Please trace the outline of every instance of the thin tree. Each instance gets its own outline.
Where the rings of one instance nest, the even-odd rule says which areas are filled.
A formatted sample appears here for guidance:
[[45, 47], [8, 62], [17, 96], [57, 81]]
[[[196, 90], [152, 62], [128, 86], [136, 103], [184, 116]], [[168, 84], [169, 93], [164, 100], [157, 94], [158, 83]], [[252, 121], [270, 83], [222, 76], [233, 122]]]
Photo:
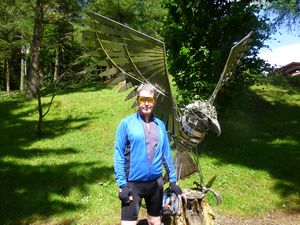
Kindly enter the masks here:
[[[58, 88], [57, 85], [65, 75], [69, 73], [72, 63], [66, 63], [66, 67], [65, 71], [61, 71], [62, 49], [64, 44], [72, 37], [74, 30], [73, 26], [71, 22], [73, 14], [76, 16], [73, 12], [69, 12], [69, 7], [71, 11], [78, 6], [79, 8], [78, 2], [74, 0], [66, 1], [59, 1], [37, 0], [36, 1], [33, 37], [32, 44], [32, 54], [29, 72], [29, 78], [27, 94], [30, 98], [37, 98], [38, 104], [38, 111], [37, 132], [39, 136], [42, 132], [42, 125], [43, 119], [49, 112]], [[47, 108], [43, 109], [42, 97], [44, 93], [48, 93], [51, 88], [52, 96], [50, 102], [46, 104]], [[49, 54], [49, 50], [53, 48], [53, 43], [56, 43], [56, 55], [54, 60]], [[41, 54], [42, 43], [44, 43], [43, 49], [46, 54]], [[49, 74], [53, 75], [53, 79], [49, 82]], [[52, 66], [52, 59], [54, 62], [54, 69]], [[46, 37], [43, 39], [43, 34]], [[54, 26], [54, 32], [52, 29]], [[41, 72], [41, 71], [43, 71], [43, 76]], [[47, 62], [46, 64], [42, 61]]]
[[5, 61], [5, 69], [6, 73], [5, 71], [6, 77], [6, 92], [9, 96], [10, 94], [10, 63], [8, 57]]
[[42, 121], [43, 117], [42, 104], [40, 93], [41, 84], [40, 69], [40, 61], [40, 52], [42, 43], [43, 29], [44, 8], [44, 4], [45, 4], [43, 0], [37, 0], [36, 3], [35, 14], [34, 25], [34, 29], [32, 43], [32, 54], [29, 72], [29, 78], [27, 90], [27, 95], [31, 98], [37, 98], [38, 102], [38, 116], [39, 114], [37, 125], [37, 133], [41, 135], [42, 129]]
[[25, 89], [24, 88], [25, 78], [27, 74], [27, 47], [23, 45], [21, 48], [21, 56], [20, 73], [20, 84], [19, 86], [20, 92], [24, 92]]

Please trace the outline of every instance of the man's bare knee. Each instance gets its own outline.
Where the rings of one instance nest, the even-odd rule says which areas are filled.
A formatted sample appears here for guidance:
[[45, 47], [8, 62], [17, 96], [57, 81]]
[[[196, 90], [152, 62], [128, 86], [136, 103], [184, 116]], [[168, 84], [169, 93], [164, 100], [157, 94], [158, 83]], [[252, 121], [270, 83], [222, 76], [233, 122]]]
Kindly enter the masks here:
[[137, 223], [137, 221], [121, 221], [121, 225], [136, 225]]

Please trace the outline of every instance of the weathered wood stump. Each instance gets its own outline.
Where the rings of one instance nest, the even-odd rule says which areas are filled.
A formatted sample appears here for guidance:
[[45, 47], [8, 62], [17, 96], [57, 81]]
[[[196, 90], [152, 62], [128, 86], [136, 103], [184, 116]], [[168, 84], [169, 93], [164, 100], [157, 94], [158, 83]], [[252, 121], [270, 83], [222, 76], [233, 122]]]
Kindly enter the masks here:
[[201, 191], [190, 189], [184, 189], [181, 198], [181, 211], [180, 215], [176, 216], [164, 215], [162, 221], [164, 225], [215, 225], [215, 216], [208, 203], [206, 200], [205, 195]]

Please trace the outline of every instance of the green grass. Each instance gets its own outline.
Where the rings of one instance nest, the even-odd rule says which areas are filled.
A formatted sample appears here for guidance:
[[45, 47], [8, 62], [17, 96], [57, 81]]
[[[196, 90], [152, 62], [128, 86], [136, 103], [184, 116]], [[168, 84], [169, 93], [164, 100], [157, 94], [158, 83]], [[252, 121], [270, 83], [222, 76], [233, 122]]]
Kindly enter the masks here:
[[232, 103], [223, 114], [219, 115], [220, 123], [222, 127], [222, 134], [219, 138], [210, 134], [203, 145], [203, 152], [204, 172], [220, 175], [214, 186], [224, 198], [224, 203], [216, 208], [218, 212], [223, 214], [244, 215], [242, 216], [277, 210], [300, 210], [300, 204], [300, 126], [300, 78], [272, 78], [263, 80], [260, 84], [253, 86], [246, 90], [236, 99]]
[[[41, 138], [35, 135], [36, 117], [36, 101], [29, 101], [16, 93], [8, 97], [2, 92], [0, 96], [0, 113], [1, 117], [0, 130], [0, 195], [1, 199], [0, 210], [0, 224], [118, 224], [120, 219], [120, 206], [113, 171], [113, 150], [115, 131], [121, 119], [135, 110], [130, 108], [132, 102], [123, 102], [127, 93], [118, 93], [116, 88], [111, 88], [99, 85], [56, 96], [51, 110], [44, 121], [44, 134]], [[300, 131], [299, 127], [300, 115], [300, 100], [299, 79], [290, 80], [277, 78], [265, 81], [244, 91], [242, 95], [235, 99], [219, 117], [222, 128], [222, 134], [219, 138], [210, 133], [202, 147], [201, 163], [207, 182], [214, 174], [219, 176], [212, 187], [222, 195], [224, 202], [217, 206], [213, 197], [209, 195], [209, 202], [217, 213], [226, 215], [243, 216], [278, 210], [300, 210], [300, 178], [299, 171]], [[197, 173], [188, 179], [180, 181], [182, 187], [191, 187], [194, 180], [198, 180]]]
[[35, 135], [36, 118], [35, 101], [26, 101], [18, 96], [7, 97], [2, 94], [0, 106], [2, 119], [0, 140], [1, 144], [0, 172], [1, 188], [0, 223], [14, 224], [19, 223], [29, 224], [38, 221], [50, 221], [60, 223], [65, 220], [80, 224], [114, 224], [118, 219], [119, 203], [116, 198], [117, 189], [114, 181], [113, 170], [113, 146], [115, 131], [118, 124], [124, 116], [133, 111], [130, 107], [130, 103], [121, 101], [126, 94], [117, 94], [117, 89], [102, 88], [92, 90], [82, 90], [76, 93], [70, 93], [57, 96], [50, 112], [45, 119], [44, 124], [45, 135], [40, 139]]

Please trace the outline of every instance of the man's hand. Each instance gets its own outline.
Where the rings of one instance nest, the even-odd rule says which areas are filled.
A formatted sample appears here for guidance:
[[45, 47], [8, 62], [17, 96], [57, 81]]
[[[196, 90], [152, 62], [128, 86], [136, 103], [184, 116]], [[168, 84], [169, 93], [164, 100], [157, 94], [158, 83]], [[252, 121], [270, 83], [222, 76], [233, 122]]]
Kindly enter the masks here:
[[169, 187], [171, 191], [173, 191], [177, 196], [182, 194], [182, 191], [178, 184], [175, 182], [171, 182], [170, 185], [170, 187]]
[[125, 187], [120, 187], [119, 192], [119, 198], [122, 202], [123, 203], [130, 203], [128, 202], [132, 201], [132, 199], [131, 192], [127, 186], [123, 186]]

